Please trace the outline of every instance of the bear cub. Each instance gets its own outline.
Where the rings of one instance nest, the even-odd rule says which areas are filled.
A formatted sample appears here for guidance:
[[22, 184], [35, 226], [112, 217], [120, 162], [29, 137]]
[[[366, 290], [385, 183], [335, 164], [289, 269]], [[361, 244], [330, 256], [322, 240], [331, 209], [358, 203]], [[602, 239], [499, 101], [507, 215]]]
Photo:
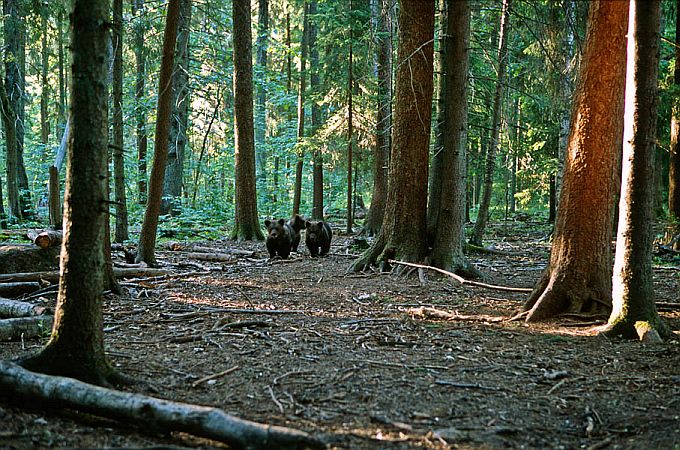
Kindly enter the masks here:
[[324, 221], [314, 222], [306, 221], [305, 224], [306, 231], [305, 236], [305, 243], [312, 257], [321, 256], [328, 254], [331, 245], [332, 231], [329, 225]]
[[288, 224], [293, 231], [292, 251], [297, 253], [299, 244], [301, 239], [301, 231], [305, 226], [305, 221], [299, 214], [295, 214], [288, 222]]
[[272, 221], [267, 219], [263, 222], [267, 228], [268, 234], [266, 241], [266, 246], [271, 259], [277, 255], [286, 260], [289, 256], [294, 238], [294, 231], [287, 222], [283, 219]]

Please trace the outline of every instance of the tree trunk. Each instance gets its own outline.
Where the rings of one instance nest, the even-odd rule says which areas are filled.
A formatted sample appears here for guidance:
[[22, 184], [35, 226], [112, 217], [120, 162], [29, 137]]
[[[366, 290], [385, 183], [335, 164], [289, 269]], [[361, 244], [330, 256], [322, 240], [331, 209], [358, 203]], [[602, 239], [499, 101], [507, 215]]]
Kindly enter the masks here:
[[[347, 210], [346, 232], [350, 236], [353, 232], [353, 194], [352, 177], [353, 155], [353, 90], [354, 86], [353, 63], [353, 37], [352, 26], [350, 25], [348, 68], [348, 87], [347, 92], [348, 100], [347, 147]], [[349, 3], [350, 18], [352, 18], [352, 0]]]
[[658, 316], [655, 305], [652, 278], [652, 252], [654, 215], [653, 208], [656, 186], [654, 179], [658, 94], [657, 84], [658, 74], [660, 11], [660, 0], [631, 0], [628, 31], [628, 68], [626, 82], [622, 184], [613, 279], [613, 308], [607, 329], [608, 335], [622, 335], [629, 338], [655, 339], [648, 335], [653, 329], [658, 341], [659, 335], [670, 336], [670, 331]]
[[147, 205], [140, 235], [136, 262], [144, 261], [150, 266], [156, 266], [155, 252], [156, 235], [160, 210], [165, 168], [167, 163], [168, 143], [173, 93], [172, 84], [172, 75], [175, 45], [177, 36], [179, 18], [180, 0], [168, 0], [166, 23], [163, 42], [163, 49], [159, 80], [157, 116], [154, 146], [154, 159], [150, 179]]
[[253, 112], [252, 56], [251, 13], [250, 0], [233, 0], [234, 22], [234, 123], [235, 145], [235, 225], [231, 235], [232, 239], [243, 240], [263, 240], [264, 236], [260, 227], [257, 208]]
[[267, 115], [266, 107], [267, 101], [267, 67], [269, 36], [269, 0], [258, 0], [258, 20], [256, 44], [256, 93], [255, 134], [256, 162], [256, 172], [259, 187], [266, 192], [267, 182], [267, 169], [266, 165], [268, 155], [266, 139]]
[[45, 162], [50, 131], [48, 106], [49, 100], [49, 86], [48, 77], [49, 61], [48, 38], [48, 10], [46, 4], [40, 4], [40, 10], [41, 32], [41, 70], [40, 74], [41, 86], [40, 111], [41, 137], [41, 143], [43, 146], [43, 155], [42, 162]]
[[[310, 88], [313, 94], [318, 95], [320, 88], [319, 65], [319, 54], [316, 41], [317, 41], [318, 22], [317, 13], [317, 0], [310, 0], [309, 7], [309, 14], [312, 18], [309, 22], [309, 32], [308, 41], [310, 61]], [[312, 220], [323, 220], [323, 214], [324, 204], [323, 197], [324, 193], [323, 188], [324, 177], [323, 172], [323, 154], [319, 145], [314, 149], [313, 156], [313, 185]], [[311, 122], [312, 134], [316, 131], [321, 124], [321, 111], [317, 102], [313, 102], [311, 106]]]
[[446, 36], [442, 41], [442, 85], [441, 94], [443, 98], [439, 131], [442, 147], [439, 151], [439, 164], [433, 164], [433, 170], [431, 186], [432, 190], [428, 210], [436, 219], [431, 236], [432, 241], [431, 264], [442, 269], [458, 273], [479, 275], [463, 255], [465, 205], [467, 126], [467, 81], [469, 54], [470, 10], [469, 1], [446, 0], [446, 26], [441, 32]]
[[364, 227], [369, 235], [376, 235], [381, 227], [384, 215], [387, 192], [387, 177], [391, 145], [391, 117], [392, 83], [392, 9], [390, 0], [372, 0], [372, 14], [377, 23], [375, 27], [375, 37], [377, 52], [377, 57], [374, 63], [378, 82], [378, 93], [376, 117], [376, 133], [375, 146], [373, 154], [373, 187], [370, 207], [365, 222]]
[[[673, 100], [671, 119], [671, 128], [669, 160], [668, 214], [670, 221], [669, 227], [670, 231], [666, 240], [671, 240], [675, 236], [680, 233], [680, 97], [674, 95]], [[676, 5], [675, 64], [673, 82], [675, 89], [680, 88], [680, 0], [677, 0]], [[674, 246], [674, 250], [680, 250], [680, 242], [676, 241]]]
[[482, 195], [477, 217], [470, 240], [470, 243], [477, 246], [482, 246], [482, 241], [483, 235], [489, 216], [489, 211], [493, 186], [493, 178], [495, 170], [495, 164], [496, 152], [499, 145], [500, 127], [502, 108], [503, 87], [504, 87], [507, 63], [507, 45], [509, 25], [509, 10], [511, 6], [511, 0], [503, 0], [503, 9], [501, 15], [498, 50], [498, 67], [496, 87], [493, 104], [492, 123], [489, 145], [487, 149], [484, 176], [484, 182], [482, 190]]
[[123, 0], [113, 0], [113, 41], [114, 51], [113, 74], [113, 154], [114, 178], [115, 212], [115, 242], [121, 243], [128, 240], [128, 217], [125, 187], [124, 158], [123, 100]]
[[172, 109], [168, 147], [168, 157], [164, 180], [164, 186], [160, 214], [178, 215], [181, 211], [181, 200], [184, 162], [187, 139], [187, 133], [190, 95], [188, 75], [189, 71], [189, 39], [191, 19], [191, 0], [180, 0], [180, 6], [178, 32], [175, 54], [172, 85], [174, 96], [172, 103]]
[[2, 108], [2, 116], [5, 132], [6, 158], [7, 194], [8, 200], [8, 214], [10, 218], [21, 218], [21, 211], [18, 182], [17, 177], [17, 148], [16, 131], [17, 117], [15, 113], [6, 90], [4, 82], [0, 79], [0, 101]]
[[418, 0], [402, 0], [399, 14], [397, 70], [392, 153], [389, 175], [387, 200], [384, 220], [379, 234], [371, 247], [351, 265], [350, 270], [359, 271], [378, 261], [384, 270], [389, 267], [388, 260], [423, 261], [427, 252], [426, 216], [431, 108], [433, 88], [433, 60], [434, 2], [425, 2]]
[[[309, 27], [308, 20], [308, 5], [306, 0], [303, 3], [304, 12], [303, 17], [303, 26], [301, 43], [300, 72], [297, 107], [297, 142], [301, 143], [305, 136], [305, 108], [306, 70], [307, 48]], [[303, 165], [303, 151], [300, 147], [297, 152], [297, 160], [295, 172], [295, 177], [293, 207], [292, 216], [299, 214], [300, 210], [302, 185]]]
[[549, 265], [524, 305], [528, 321], [545, 320], [563, 312], [578, 313], [609, 314], [611, 307], [611, 242], [613, 223], [613, 201], [621, 146], [626, 53], [625, 42], [628, 8], [627, 2], [607, 1], [590, 2], [589, 23], [572, 113], [570, 134], [564, 176]]
[[22, 365], [30, 370], [68, 376], [100, 384], [108, 384], [117, 379], [106, 359], [103, 338], [102, 290], [104, 281], [104, 233], [107, 211], [108, 105], [107, 79], [108, 75], [108, 60], [101, 56], [107, 54], [110, 9], [108, 1], [95, 2], [75, 0], [72, 13], [71, 40], [73, 83], [71, 91], [71, 133], [65, 197], [65, 233], [57, 307], [52, 335], [46, 347], [38, 354], [23, 360]]
[[144, 35], [145, 25], [143, 21], [144, 5], [144, 0], [132, 0], [132, 11], [134, 16], [136, 16], [134, 26], [134, 47], [136, 71], [135, 94], [135, 108], [137, 159], [137, 177], [138, 203], [142, 205], [146, 203], [147, 195], [147, 154], [148, 138], [146, 128], [146, 109], [144, 105], [146, 96], [145, 87], [146, 68], [145, 67], [145, 50]]

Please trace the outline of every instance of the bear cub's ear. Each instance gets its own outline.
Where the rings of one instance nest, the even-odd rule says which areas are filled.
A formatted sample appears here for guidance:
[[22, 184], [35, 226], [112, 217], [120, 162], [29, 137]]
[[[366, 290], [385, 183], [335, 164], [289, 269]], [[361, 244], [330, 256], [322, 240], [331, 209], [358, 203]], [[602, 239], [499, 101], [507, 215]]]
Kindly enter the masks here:
[[285, 220], [282, 218], [278, 220], [278, 223], [283, 226], [285, 224]]
[[268, 227], [270, 226], [271, 222], [269, 219], [266, 219], [264, 222], [265, 226]]
[[305, 229], [309, 228], [312, 225], [311, 222], [307, 221], [305, 221]]

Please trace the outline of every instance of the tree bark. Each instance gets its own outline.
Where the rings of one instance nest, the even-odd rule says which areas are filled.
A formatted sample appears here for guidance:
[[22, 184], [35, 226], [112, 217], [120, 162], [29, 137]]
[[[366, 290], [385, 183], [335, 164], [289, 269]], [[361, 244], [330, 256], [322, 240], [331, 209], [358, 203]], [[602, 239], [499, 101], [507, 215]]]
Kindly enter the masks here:
[[[311, 18], [309, 21], [309, 33], [308, 40], [310, 63], [310, 88], [313, 95], [318, 95], [320, 90], [319, 63], [319, 55], [317, 43], [318, 24], [319, 20], [317, 16], [317, 0], [310, 0], [309, 7], [309, 14]], [[321, 146], [317, 145], [313, 152], [313, 183], [312, 220], [323, 220], [324, 200], [324, 187], [323, 154]], [[317, 102], [312, 102], [311, 109], [311, 123], [312, 133], [316, 132], [321, 123], [321, 111]]]
[[235, 224], [230, 238], [240, 240], [263, 240], [264, 236], [260, 227], [257, 209], [253, 111], [252, 56], [251, 11], [250, 0], [233, 0], [234, 24], [234, 122], [235, 148]]
[[[674, 95], [673, 100], [670, 130], [671, 131], [670, 142], [668, 201], [668, 213], [670, 221], [669, 227], [670, 231], [667, 236], [667, 240], [671, 240], [676, 235], [680, 232], [680, 98]], [[675, 64], [673, 80], [673, 84], [676, 89], [680, 88], [680, 0], [677, 0], [676, 5]], [[676, 242], [674, 246], [674, 250], [680, 250], [680, 243]]]
[[656, 311], [652, 278], [652, 254], [654, 214], [653, 208], [656, 186], [654, 178], [658, 100], [658, 73], [660, 14], [660, 0], [630, 0], [627, 53], [628, 57], [626, 84], [624, 124], [622, 185], [613, 277], [613, 308], [607, 328], [608, 335], [622, 335], [629, 338], [652, 339], [648, 334], [653, 330], [657, 335], [670, 336], [670, 330], [661, 320]]
[[511, 6], [511, 0], [503, 0], [503, 9], [501, 15], [501, 21], [499, 34], [498, 53], [498, 66], [497, 79], [493, 104], [493, 111], [489, 145], [486, 154], [486, 160], [484, 172], [484, 183], [482, 189], [482, 196], [477, 216], [470, 240], [472, 245], [482, 246], [482, 240], [488, 219], [492, 192], [493, 190], [493, 177], [495, 170], [495, 164], [496, 152], [499, 144], [503, 91], [505, 81], [507, 62], [507, 45], [509, 25], [509, 10]]
[[575, 313], [609, 314], [611, 307], [611, 242], [613, 223], [613, 202], [622, 138], [623, 98], [625, 81], [625, 65], [626, 55], [625, 40], [628, 15], [628, 2], [602, 1], [590, 2], [589, 23], [572, 113], [570, 134], [564, 176], [549, 265], [524, 305], [528, 321], [545, 320], [564, 312]]
[[31, 304], [31, 303], [7, 299], [0, 297], [0, 318], [14, 318], [38, 316], [44, 314], [47, 308]]
[[65, 228], [60, 281], [53, 331], [49, 342], [39, 353], [21, 361], [24, 367], [46, 373], [71, 376], [101, 384], [107, 384], [117, 379], [105, 356], [103, 334], [102, 294], [105, 274], [104, 231], [108, 208], [107, 187], [108, 128], [107, 93], [108, 61], [102, 55], [107, 55], [110, 10], [108, 1], [93, 2], [84, 0], [74, 0], [71, 16], [71, 41], [73, 84], [71, 91], [71, 115], [72, 121], [65, 198]]
[[156, 235], [160, 210], [164, 176], [167, 161], [168, 143], [173, 93], [172, 82], [172, 75], [175, 45], [178, 31], [180, 0], [169, 0], [167, 10], [166, 23], [163, 41], [163, 49], [159, 80], [156, 128], [154, 144], [154, 159], [150, 179], [147, 206], [140, 234], [137, 257], [137, 262], [145, 261], [149, 266], [156, 266], [155, 252]]
[[115, 242], [121, 243], [128, 240], [128, 217], [125, 187], [124, 154], [123, 101], [123, 0], [113, 0], [113, 45], [114, 49], [112, 98], [113, 104], [113, 157], [115, 208]]
[[54, 230], [27, 230], [27, 236], [34, 244], [43, 249], [55, 246], [60, 245], [62, 241], [62, 234], [61, 230], [56, 231]]
[[[347, 145], [347, 187], [346, 191], [347, 195], [346, 206], [347, 216], [346, 227], [346, 231], [349, 236], [353, 233], [353, 209], [354, 204], [353, 199], [352, 173], [353, 159], [353, 92], [354, 86], [353, 63], [353, 30], [350, 22], [349, 39], [348, 72], [348, 81], [347, 96], [348, 100]], [[349, 4], [350, 20], [352, 20], [352, 11], [353, 1], [349, 0]]]
[[256, 75], [257, 80], [256, 85], [257, 92], [256, 97], [255, 130], [256, 164], [256, 175], [260, 188], [266, 191], [267, 183], [267, 162], [268, 154], [266, 138], [267, 118], [267, 112], [266, 108], [267, 100], [267, 85], [268, 81], [267, 72], [267, 66], [269, 38], [269, 0], [258, 0], [258, 19], [256, 45], [256, 64], [257, 68]]
[[17, 116], [9, 99], [4, 83], [0, 78], [0, 105], [2, 108], [2, 115], [5, 132], [6, 158], [6, 168], [7, 190], [8, 209], [7, 213], [10, 218], [21, 218], [21, 210], [18, 181], [17, 178], [17, 145], [16, 132]]
[[144, 30], [145, 28], [143, 20], [144, 6], [144, 0], [132, 0], [132, 12], [135, 17], [134, 30], [134, 47], [136, 72], [135, 91], [135, 110], [136, 132], [137, 160], [137, 179], [138, 203], [142, 205], [146, 203], [147, 195], [147, 156], [148, 138], [146, 128], [146, 109], [144, 106], [146, 96], [145, 87], [146, 68], [145, 55]]
[[[305, 136], [305, 112], [306, 78], [306, 66], [309, 28], [308, 19], [308, 7], [307, 0], [303, 2], [304, 11], [303, 16], [303, 26], [301, 42], [301, 48], [300, 65], [297, 108], [297, 143], [300, 144], [303, 140]], [[294, 194], [292, 216], [300, 213], [303, 167], [303, 151], [300, 147], [297, 152], [297, 159], [295, 171]]]
[[379, 234], [370, 248], [351, 265], [350, 270], [359, 271], [378, 261], [384, 270], [389, 267], [388, 260], [423, 261], [427, 252], [426, 219], [429, 144], [430, 136], [431, 106], [433, 89], [433, 60], [434, 2], [425, 2], [417, 0], [402, 0], [399, 14], [397, 70], [392, 153], [388, 180], [388, 190], [385, 217]]

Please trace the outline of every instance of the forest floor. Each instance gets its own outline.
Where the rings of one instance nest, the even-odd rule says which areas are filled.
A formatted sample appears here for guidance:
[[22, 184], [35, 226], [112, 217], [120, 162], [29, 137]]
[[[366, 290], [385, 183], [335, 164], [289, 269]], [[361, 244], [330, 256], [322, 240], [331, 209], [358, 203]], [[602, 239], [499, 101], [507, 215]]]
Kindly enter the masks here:
[[[264, 243], [200, 242], [219, 251], [235, 248], [254, 251], [253, 257], [237, 256], [230, 262], [208, 263], [189, 259], [184, 251], [158, 251], [159, 261], [176, 275], [124, 281], [125, 295], [105, 297], [105, 337], [109, 358], [120, 371], [143, 382], [125, 389], [183, 402], [215, 406], [242, 418], [300, 429], [325, 439], [333, 449], [494, 449], [498, 448], [553, 449], [680, 449], [680, 344], [679, 271], [668, 267], [655, 269], [656, 301], [670, 303], [660, 310], [674, 332], [672, 339], [656, 346], [603, 338], [582, 318], [564, 319], [557, 323], [533, 325], [508, 320], [520, 309], [527, 294], [465, 286], [429, 271], [424, 284], [417, 274], [399, 277], [380, 273], [346, 274], [354, 249], [347, 247], [348, 239], [337, 237], [327, 258], [312, 259], [301, 244], [301, 253], [286, 261], [268, 261]], [[95, 417], [67, 411], [49, 413], [0, 404], [0, 448], [226, 448], [220, 444], [183, 434], [152, 435]], [[485, 283], [531, 288], [547, 263], [549, 245], [547, 228], [518, 223], [510, 227], [494, 224], [487, 239], [506, 254], [472, 254], [469, 259], [486, 274]], [[19, 357], [38, 350], [45, 341], [0, 342], [0, 359]], [[431, 307], [458, 315], [453, 321], [418, 315], [417, 307]], [[54, 297], [46, 297], [45, 304], [54, 305]]]

